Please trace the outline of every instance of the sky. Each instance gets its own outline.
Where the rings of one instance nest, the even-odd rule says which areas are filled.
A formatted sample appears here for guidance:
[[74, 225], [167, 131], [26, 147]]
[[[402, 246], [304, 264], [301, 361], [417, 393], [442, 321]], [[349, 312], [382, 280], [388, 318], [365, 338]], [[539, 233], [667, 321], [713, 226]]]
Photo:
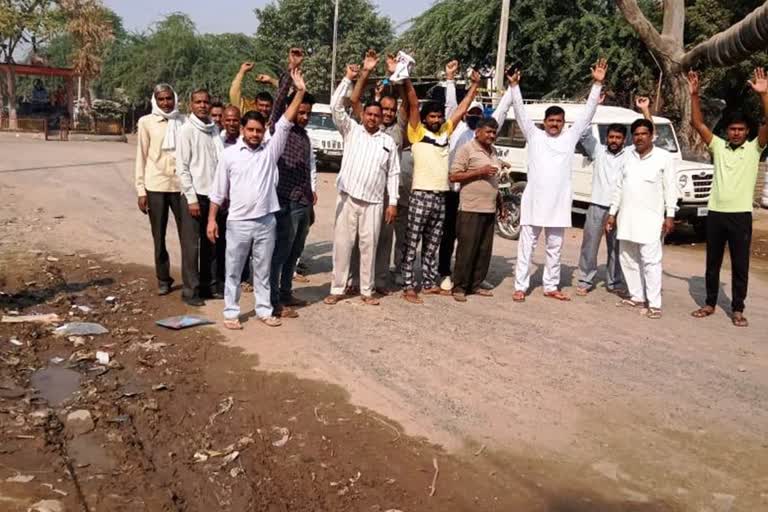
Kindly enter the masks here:
[[[131, 31], [140, 31], [163, 16], [175, 12], [184, 12], [192, 18], [201, 33], [241, 32], [253, 35], [256, 29], [256, 19], [253, 9], [267, 4], [270, 0], [103, 0], [104, 4], [113, 10], [122, 17], [126, 28]], [[379, 11], [393, 19], [395, 26], [426, 10], [434, 0], [372, 0], [379, 7]]]

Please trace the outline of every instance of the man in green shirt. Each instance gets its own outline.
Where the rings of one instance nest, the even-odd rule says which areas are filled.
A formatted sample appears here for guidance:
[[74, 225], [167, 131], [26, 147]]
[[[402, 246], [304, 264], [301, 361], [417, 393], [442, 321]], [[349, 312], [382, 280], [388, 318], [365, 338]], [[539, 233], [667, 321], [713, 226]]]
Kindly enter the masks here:
[[752, 231], [752, 204], [761, 153], [768, 143], [768, 79], [763, 68], [756, 68], [753, 80], [748, 83], [760, 97], [765, 121], [760, 127], [757, 138], [748, 141], [750, 123], [742, 113], [736, 112], [725, 115], [727, 141], [716, 136], [704, 122], [699, 95], [699, 78], [697, 73], [692, 71], [688, 75], [692, 104], [692, 125], [708, 146], [714, 166], [714, 177], [708, 205], [706, 269], [706, 304], [691, 314], [698, 319], [712, 315], [716, 308], [720, 283], [719, 279], [726, 243], [730, 253], [732, 273], [732, 324], [739, 327], [748, 327], [748, 322], [743, 313], [747, 290]]

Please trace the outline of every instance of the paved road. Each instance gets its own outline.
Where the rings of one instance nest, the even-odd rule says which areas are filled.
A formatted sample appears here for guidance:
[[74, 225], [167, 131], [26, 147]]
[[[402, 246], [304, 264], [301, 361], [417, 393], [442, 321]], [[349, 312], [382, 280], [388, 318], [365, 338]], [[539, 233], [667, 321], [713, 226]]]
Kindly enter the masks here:
[[[495, 298], [471, 298], [466, 305], [435, 297], [422, 306], [410, 306], [396, 296], [384, 300], [380, 308], [365, 307], [355, 299], [330, 308], [320, 302], [328, 291], [335, 175], [322, 173], [319, 186], [320, 204], [307, 249], [312, 281], [296, 293], [314, 303], [278, 330], [248, 322], [243, 332], [229, 335], [232, 343], [259, 355], [262, 369], [288, 371], [342, 385], [357, 404], [374, 409], [402, 425], [406, 433], [424, 436], [472, 459], [493, 462], [497, 474], [551, 488], [553, 495], [582, 496], [589, 490], [645, 511], [667, 510], [664, 504], [680, 506], [682, 510], [758, 510], [768, 506], [768, 464], [765, 441], [768, 430], [768, 281], [765, 261], [757, 261], [752, 272], [747, 313], [753, 325], [747, 329], [734, 329], [723, 312], [704, 320], [693, 320], [688, 314], [703, 297], [703, 247], [687, 245], [665, 247], [664, 318], [654, 322], [615, 307], [615, 299], [601, 290], [565, 305], [541, 297], [541, 269], [535, 274], [533, 295], [524, 305], [511, 302], [516, 243], [496, 238], [490, 281], [498, 285]], [[0, 140], [0, 190], [2, 194], [2, 250], [50, 249], [101, 254], [120, 261], [151, 264], [152, 253], [148, 222], [135, 207], [132, 174], [134, 147], [128, 144], [43, 142], [2, 136]], [[581, 232], [574, 228], [567, 233], [562, 280], [572, 282]], [[213, 302], [205, 311], [217, 318], [221, 305]], [[723, 274], [724, 291], [730, 288], [729, 275]], [[758, 215], [760, 225], [767, 224], [764, 212]], [[471, 455], [485, 444], [481, 457]], [[173, 249], [173, 262], [178, 263], [178, 250]]]

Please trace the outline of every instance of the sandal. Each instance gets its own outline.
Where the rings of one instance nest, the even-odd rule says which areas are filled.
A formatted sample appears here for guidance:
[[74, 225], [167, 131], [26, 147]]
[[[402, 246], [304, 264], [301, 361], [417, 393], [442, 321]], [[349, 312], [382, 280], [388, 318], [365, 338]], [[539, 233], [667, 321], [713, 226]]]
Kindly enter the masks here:
[[380, 303], [379, 299], [372, 296], [362, 296], [361, 299], [363, 303], [363, 304], [371, 306], [378, 306], [381, 304]]
[[569, 301], [572, 299], [571, 298], [559, 290], [555, 290], [557, 291], [548, 292], [544, 292], [544, 297], [555, 299], [561, 301]]
[[422, 289], [422, 294], [427, 295], [450, 295], [451, 293], [448, 289], [448, 291], [444, 290], [438, 286], [432, 286], [434, 287]]
[[744, 317], [742, 313], [738, 312], [734, 312], [731, 319], [732, 320], [732, 324], [737, 327], [748, 327], [749, 324], [747, 319]]
[[473, 293], [476, 295], [483, 297], [493, 297], [494, 295], [492, 291], [481, 288], [479, 288]]
[[695, 318], [704, 318], [710, 316], [715, 313], [715, 308], [711, 306], [704, 306], [692, 312], [691, 315]]
[[411, 289], [403, 292], [403, 298], [408, 302], [414, 304], [423, 304], [423, 300], [418, 295], [415, 290]]
[[225, 319], [223, 323], [224, 327], [231, 330], [242, 330], [243, 328], [242, 324], [240, 323], [239, 319]]
[[526, 298], [526, 296], [525, 292], [519, 290], [514, 292], [513, 297], [513, 301], [516, 302], [520, 303], [525, 302]]
[[342, 300], [346, 298], [346, 295], [336, 295], [332, 294], [324, 298], [323, 302], [327, 305], [335, 305]]
[[643, 304], [630, 299], [623, 299], [615, 305], [618, 307], [627, 307], [636, 308], [642, 306]]
[[455, 292], [452, 294], [455, 301], [460, 302], [467, 302], [467, 299], [465, 293], [459, 292]]
[[270, 317], [259, 318], [260, 321], [266, 325], [270, 327], [277, 327], [282, 325], [282, 321], [278, 318], [274, 316], [270, 316]]
[[303, 275], [296, 273], [295, 275], [294, 273], [293, 281], [301, 283], [307, 283], [311, 282], [309, 278]]
[[658, 308], [654, 308], [650, 307], [645, 314], [646, 317], [650, 319], [661, 319], [662, 317], [662, 310]]
[[298, 318], [299, 314], [293, 308], [286, 306], [281, 306], [276, 312], [275, 310], [274, 316], [281, 318]]

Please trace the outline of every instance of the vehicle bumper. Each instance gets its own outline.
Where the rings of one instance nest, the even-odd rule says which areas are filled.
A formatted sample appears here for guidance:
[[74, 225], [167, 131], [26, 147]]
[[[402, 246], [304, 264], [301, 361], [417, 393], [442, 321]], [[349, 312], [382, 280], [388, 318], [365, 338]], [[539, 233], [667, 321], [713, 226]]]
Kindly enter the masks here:
[[708, 213], [707, 202], [702, 203], [694, 203], [678, 204], [678, 209], [675, 216], [675, 219], [684, 221], [693, 222], [705, 219]]

